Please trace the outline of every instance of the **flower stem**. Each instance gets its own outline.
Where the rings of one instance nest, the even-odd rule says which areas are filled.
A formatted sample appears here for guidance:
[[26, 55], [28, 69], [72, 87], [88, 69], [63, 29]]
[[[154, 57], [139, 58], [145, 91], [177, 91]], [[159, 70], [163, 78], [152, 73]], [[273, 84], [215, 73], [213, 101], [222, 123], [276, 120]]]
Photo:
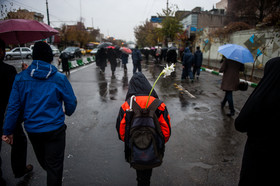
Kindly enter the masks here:
[[145, 109], [147, 109], [148, 103], [152, 92], [156, 84], [160, 77], [163, 73], [162, 71], [154, 83], [152, 88], [149, 94], [148, 100], [147, 100], [146, 104]]

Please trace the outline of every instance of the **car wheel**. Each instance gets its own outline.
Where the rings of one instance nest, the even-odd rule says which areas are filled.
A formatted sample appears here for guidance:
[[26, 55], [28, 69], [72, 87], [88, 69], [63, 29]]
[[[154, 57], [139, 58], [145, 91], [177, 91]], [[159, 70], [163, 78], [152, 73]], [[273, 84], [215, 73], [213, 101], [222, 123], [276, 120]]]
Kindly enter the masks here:
[[6, 58], [8, 60], [9, 60], [13, 57], [11, 55], [7, 55]]
[[27, 55], [26, 57], [27, 59], [31, 59], [33, 57], [31, 55]]

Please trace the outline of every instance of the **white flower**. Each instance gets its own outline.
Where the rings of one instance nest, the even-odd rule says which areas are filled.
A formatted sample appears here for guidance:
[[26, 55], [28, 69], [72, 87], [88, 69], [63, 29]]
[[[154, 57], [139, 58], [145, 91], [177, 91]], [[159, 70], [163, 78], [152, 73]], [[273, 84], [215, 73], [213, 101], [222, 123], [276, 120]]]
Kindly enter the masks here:
[[164, 79], [166, 76], [170, 76], [173, 71], [174, 73], [175, 69], [175, 65], [172, 63], [169, 67], [166, 63], [166, 67], [163, 69], [162, 73], [163, 71]]

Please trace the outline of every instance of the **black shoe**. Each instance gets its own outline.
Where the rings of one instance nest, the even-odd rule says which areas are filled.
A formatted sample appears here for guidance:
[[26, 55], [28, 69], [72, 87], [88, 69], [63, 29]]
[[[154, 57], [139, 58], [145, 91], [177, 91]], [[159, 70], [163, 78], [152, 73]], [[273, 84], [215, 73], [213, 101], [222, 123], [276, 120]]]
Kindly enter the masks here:
[[235, 113], [233, 112], [231, 112], [226, 115], [229, 117], [231, 117], [235, 115]]
[[29, 164], [28, 164], [25, 169], [23, 174], [21, 174], [15, 175], [15, 178], [19, 178], [33, 171], [33, 165]]

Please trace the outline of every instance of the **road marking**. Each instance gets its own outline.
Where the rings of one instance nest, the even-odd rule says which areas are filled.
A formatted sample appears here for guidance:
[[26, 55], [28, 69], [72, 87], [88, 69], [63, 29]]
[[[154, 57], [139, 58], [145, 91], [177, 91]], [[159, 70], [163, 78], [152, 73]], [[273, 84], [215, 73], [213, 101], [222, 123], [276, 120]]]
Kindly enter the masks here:
[[191, 94], [188, 90], [183, 87], [182, 86], [175, 83], [174, 82], [174, 86], [179, 90], [182, 91], [187, 94], [190, 98], [197, 98], [195, 96]]

